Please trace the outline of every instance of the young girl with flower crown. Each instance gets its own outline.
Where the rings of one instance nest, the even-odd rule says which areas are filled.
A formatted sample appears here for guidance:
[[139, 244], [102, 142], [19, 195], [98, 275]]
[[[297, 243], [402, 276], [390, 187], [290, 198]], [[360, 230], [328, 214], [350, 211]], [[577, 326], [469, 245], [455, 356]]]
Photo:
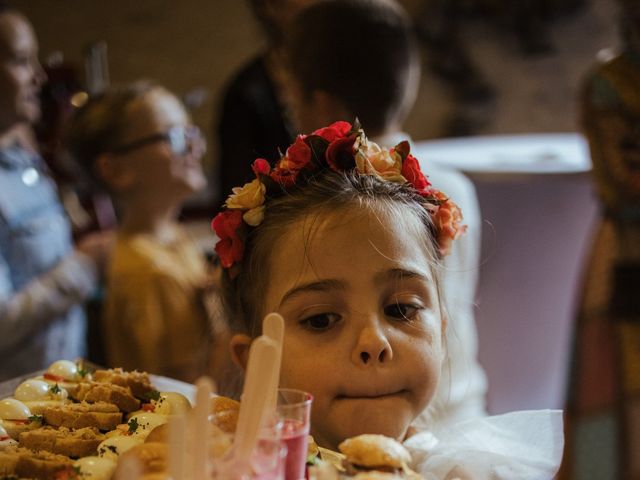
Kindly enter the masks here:
[[453, 200], [431, 186], [405, 141], [388, 151], [367, 140], [359, 126], [340, 121], [307, 135], [300, 135], [273, 168], [262, 158], [252, 164], [256, 179], [235, 189], [212, 224], [219, 239], [216, 249], [224, 269], [225, 307], [239, 332], [232, 338], [232, 349], [237, 362], [244, 365], [252, 338], [260, 334], [261, 319], [269, 312], [278, 312], [286, 319], [280, 385], [307, 391], [313, 395], [311, 433], [319, 445], [333, 450], [345, 438], [365, 433], [379, 433], [404, 441], [413, 451], [418, 470], [428, 478], [475, 478], [533, 479], [552, 478], [559, 463], [562, 449], [561, 416], [559, 412], [526, 412], [466, 422], [446, 432], [411, 432], [410, 425], [432, 400], [445, 356], [446, 314], [442, 306], [439, 282], [441, 260], [457, 237], [464, 233], [461, 213]]

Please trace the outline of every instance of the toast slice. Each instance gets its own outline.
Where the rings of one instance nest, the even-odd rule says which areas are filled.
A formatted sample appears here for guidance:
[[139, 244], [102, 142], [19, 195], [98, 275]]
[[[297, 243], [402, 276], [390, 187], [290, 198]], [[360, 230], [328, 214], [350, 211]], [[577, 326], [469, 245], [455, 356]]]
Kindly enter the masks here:
[[92, 377], [95, 382], [100, 382], [109, 383], [129, 388], [135, 397], [142, 400], [148, 400], [148, 394], [154, 390], [147, 372], [130, 371], [126, 372], [120, 368], [112, 368], [114, 369], [98, 370], [94, 371]]
[[38, 429], [20, 434], [20, 446], [28, 448], [32, 450], [45, 450], [49, 452], [77, 458], [96, 454], [98, 445], [106, 438], [95, 427], [87, 427], [75, 430], [64, 427], [58, 429], [48, 426]]
[[92, 404], [87, 402], [64, 405], [46, 408], [43, 413], [44, 419], [47, 424], [58, 427], [64, 427], [78, 429], [88, 427], [93, 427], [103, 431], [112, 430], [119, 424], [122, 423], [122, 414], [116, 405], [104, 402], [97, 402]]
[[0, 450], [0, 478], [15, 476], [18, 462], [21, 456], [31, 454], [30, 450], [17, 446], [11, 446]]
[[111, 383], [97, 382], [84, 382], [79, 384], [72, 397], [78, 401], [84, 401], [89, 403], [104, 402], [115, 404], [121, 411], [128, 412], [137, 411], [140, 407], [140, 401], [134, 397], [130, 388]]
[[21, 478], [25, 478], [43, 480], [50, 480], [55, 478], [58, 472], [73, 468], [73, 460], [65, 456], [51, 453], [46, 451], [28, 451], [28, 454], [24, 453], [20, 455], [15, 470], [15, 475]]

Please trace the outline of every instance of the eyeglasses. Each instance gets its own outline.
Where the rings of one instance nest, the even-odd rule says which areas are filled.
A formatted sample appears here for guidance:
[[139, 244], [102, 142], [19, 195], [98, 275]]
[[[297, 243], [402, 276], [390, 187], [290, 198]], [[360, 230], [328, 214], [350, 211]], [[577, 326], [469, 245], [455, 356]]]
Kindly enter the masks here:
[[188, 126], [175, 126], [162, 133], [158, 133], [114, 148], [110, 150], [112, 154], [120, 155], [125, 154], [137, 149], [157, 142], [166, 141], [169, 145], [173, 154], [178, 155], [184, 155], [189, 152], [193, 147], [197, 148], [203, 152], [206, 148], [205, 141], [200, 129], [197, 126], [192, 125]]

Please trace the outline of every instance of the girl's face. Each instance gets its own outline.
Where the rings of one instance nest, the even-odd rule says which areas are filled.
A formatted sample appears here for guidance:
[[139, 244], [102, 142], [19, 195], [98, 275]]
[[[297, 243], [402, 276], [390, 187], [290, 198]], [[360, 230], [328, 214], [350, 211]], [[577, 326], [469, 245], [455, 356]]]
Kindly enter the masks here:
[[265, 293], [263, 314], [273, 311], [281, 312], [286, 323], [280, 384], [284, 387], [301, 389], [313, 393], [312, 418], [312, 434], [320, 445], [335, 449], [343, 439], [363, 433], [378, 433], [402, 439], [413, 419], [427, 406], [435, 391], [443, 359], [442, 322], [438, 296], [429, 260], [418, 239], [421, 231], [417, 218], [390, 218], [366, 208], [353, 213], [340, 212], [316, 217], [312, 234], [302, 220], [290, 226], [279, 242], [270, 263], [272, 274]]
[[[137, 195], [153, 198], [160, 196], [168, 200], [181, 200], [206, 186], [206, 180], [203, 172], [201, 160], [205, 150], [203, 138], [191, 123], [182, 105], [176, 97], [161, 89], [155, 89], [131, 105], [128, 114], [129, 124], [121, 144], [127, 150], [118, 156], [132, 173], [133, 182], [131, 186]], [[180, 145], [185, 148], [177, 149]]]

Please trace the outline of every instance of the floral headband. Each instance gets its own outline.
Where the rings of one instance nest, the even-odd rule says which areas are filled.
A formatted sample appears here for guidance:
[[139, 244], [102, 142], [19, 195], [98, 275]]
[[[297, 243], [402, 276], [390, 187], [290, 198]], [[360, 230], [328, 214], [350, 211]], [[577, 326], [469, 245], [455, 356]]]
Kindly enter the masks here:
[[250, 228], [260, 225], [264, 217], [266, 198], [277, 191], [286, 192], [288, 188], [299, 185], [312, 173], [327, 168], [337, 172], [355, 171], [363, 175], [372, 175], [391, 182], [411, 185], [427, 202], [427, 209], [432, 219], [436, 232], [436, 240], [442, 257], [449, 253], [452, 242], [466, 230], [466, 226], [461, 224], [462, 216], [459, 207], [442, 192], [434, 188], [422, 172], [416, 158], [411, 155], [409, 143], [405, 140], [388, 151], [368, 140], [356, 120], [353, 126], [347, 122], [341, 121], [315, 131], [309, 135], [299, 135], [272, 169], [266, 159], [258, 158], [251, 166], [257, 178], [243, 186], [234, 188], [224, 205], [226, 209], [217, 214], [211, 225], [219, 239], [215, 247], [222, 266], [227, 269], [242, 260], [244, 252], [244, 240]]

